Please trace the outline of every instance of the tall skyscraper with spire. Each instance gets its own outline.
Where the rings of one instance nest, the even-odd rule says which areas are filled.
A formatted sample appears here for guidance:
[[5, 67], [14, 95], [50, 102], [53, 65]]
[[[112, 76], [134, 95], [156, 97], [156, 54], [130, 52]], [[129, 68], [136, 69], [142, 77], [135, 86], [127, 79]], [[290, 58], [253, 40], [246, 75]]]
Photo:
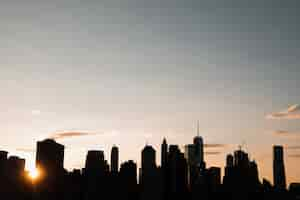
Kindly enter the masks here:
[[199, 126], [199, 120], [197, 123], [197, 136], [193, 138], [193, 143], [195, 147], [195, 161], [197, 166], [201, 168], [204, 166], [204, 157], [203, 144], [203, 140], [201, 136], [200, 137]]
[[163, 140], [163, 142], [161, 146], [161, 166], [164, 170], [165, 169], [167, 164], [168, 150], [168, 145], [165, 137]]
[[111, 171], [112, 173], [117, 174], [119, 169], [119, 151], [117, 146], [113, 146], [111, 152]]
[[280, 190], [285, 189], [286, 189], [286, 180], [285, 173], [284, 158], [284, 154], [283, 147], [281, 146], [274, 146], [273, 149], [273, 179], [275, 188]]

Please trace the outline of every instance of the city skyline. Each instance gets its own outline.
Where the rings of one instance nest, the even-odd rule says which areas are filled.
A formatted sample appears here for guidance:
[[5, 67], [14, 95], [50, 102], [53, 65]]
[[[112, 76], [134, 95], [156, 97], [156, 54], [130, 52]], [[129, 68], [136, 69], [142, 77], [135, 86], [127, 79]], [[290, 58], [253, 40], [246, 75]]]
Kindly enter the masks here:
[[162, 139], [166, 137], [169, 144], [179, 144], [182, 151], [196, 134], [196, 121], [199, 120], [199, 128], [205, 144], [205, 156], [207, 165], [225, 167], [225, 155], [241, 145], [258, 164], [260, 175], [272, 181], [272, 145], [282, 145], [286, 148], [285, 163], [287, 182], [300, 182], [300, 149], [299, 145], [300, 139], [300, 88], [300, 54], [299, 1], [259, 0], [244, 1], [192, 0], [183, 1], [179, 0], [150, 1], [146, 0], [87, 0], [83, 2], [78, 0], [54, 0], [50, 1], [22, 0], [11, 0], [0, 3], [0, 83], [1, 87], [0, 114], [0, 148], [26, 159], [26, 168], [33, 170], [35, 162], [35, 148], [36, 142], [46, 138], [53, 138], [65, 146], [65, 167], [69, 169], [83, 167], [86, 154], [89, 149], [104, 150], [106, 159], [110, 157], [109, 153], [112, 146], [117, 145], [120, 151], [120, 161], [135, 160], [140, 166], [140, 151], [146, 143], [151, 144], [156, 150], [160, 149]]
[[[223, 168], [225, 165], [225, 159], [221, 159], [215, 160], [215, 156], [219, 158], [234, 150], [239, 146], [249, 151], [248, 145], [245, 140], [238, 144], [214, 143], [204, 143], [204, 156], [207, 160], [208, 166], [220, 166], [224, 174]], [[46, 138], [55, 139], [62, 143], [66, 143], [74, 141], [79, 141], [87, 137], [93, 138], [105, 133], [90, 132], [69, 131], [67, 132], [59, 132], [51, 134]], [[35, 162], [34, 158], [36, 149], [27, 146], [26, 148], [6, 149], [13, 155], [17, 155], [25, 158], [30, 162], [26, 162], [26, 169], [35, 174]], [[269, 149], [270, 153], [261, 157], [256, 158], [250, 151], [251, 158], [258, 161], [260, 163], [262, 158], [264, 160], [266, 159], [270, 160], [266, 168], [260, 166], [260, 180], [264, 177], [268, 178], [272, 182], [272, 150]], [[294, 113], [295, 110], [298, 111], [298, 105], [290, 105], [286, 110], [275, 112], [265, 116], [268, 120], [268, 118], [276, 119], [278, 116], [289, 117], [289, 111], [292, 110], [291, 117], [298, 118], [298, 113]], [[109, 157], [111, 155], [107, 149], [112, 147], [117, 144], [113, 142], [113, 145], [109, 144], [101, 148], [101, 144], [95, 145], [81, 149], [82, 157], [83, 158], [90, 149], [100, 150], [105, 152], [105, 157]], [[285, 161], [289, 160], [289, 156], [297, 160], [298, 160], [298, 155], [297, 153], [299, 148], [297, 145], [291, 146], [283, 144], [288, 152]], [[157, 151], [161, 144], [153, 143], [152, 135], [148, 135], [144, 137], [144, 143], [141, 143], [141, 148], [146, 144], [152, 145]], [[135, 160], [139, 167], [141, 162], [139, 155], [136, 153], [130, 156], [122, 155], [120, 162], [123, 162], [127, 160]], [[272, 134], [298, 140], [297, 133], [291, 133], [279, 130], [279, 131]], [[69, 165], [65, 162], [66, 169], [70, 170], [83, 167], [84, 160], [76, 159], [75, 165]], [[287, 169], [287, 183], [296, 182], [298, 181], [298, 177], [291, 173]], [[199, 119], [198, 121], [194, 136], [202, 136], [199, 132]], [[110, 137], [118, 137], [120, 134], [115, 132], [107, 135]], [[188, 143], [184, 144], [179, 144], [179, 148], [184, 151], [185, 147]], [[157, 163], [161, 158], [159, 153], [156, 159]], [[170, 136], [170, 140], [176, 141], [174, 137]], [[262, 162], [263, 166], [266, 163]], [[126, 150], [126, 145], [124, 146]]]
[[[146, 142], [141, 151], [144, 152], [146, 149], [155, 152], [150, 153], [151, 163], [146, 163], [144, 165], [156, 167], [164, 168], [163, 163], [166, 163], [167, 155], [170, 150], [175, 147], [184, 153], [184, 157], [189, 167], [196, 166], [206, 169], [216, 167], [220, 168], [220, 176], [226, 176], [226, 167], [228, 164], [228, 157], [232, 153], [227, 151], [225, 154], [227, 158], [224, 157], [224, 166], [218, 166], [208, 163], [207, 161], [210, 155], [219, 154], [219, 151], [204, 151], [204, 149], [209, 148], [217, 149], [224, 146], [224, 144], [206, 144], [203, 140], [199, 133], [199, 122], [197, 122], [197, 133], [192, 139], [191, 143], [182, 145], [168, 143], [165, 137], [163, 139], [159, 149], [153, 148], [154, 146]], [[29, 151], [35, 151], [35, 163], [33, 168], [26, 168], [25, 164], [27, 164], [26, 159], [24, 159], [24, 166], [30, 177], [34, 179], [39, 177], [39, 172], [38, 168], [41, 168], [37, 165], [39, 159], [45, 157], [49, 157], [49, 155], [56, 155], [56, 150], [58, 148], [57, 152], [62, 152], [57, 154], [63, 157], [51, 158], [61, 164], [59, 164], [58, 168], [64, 168], [70, 172], [74, 170], [80, 170], [88, 167], [86, 165], [96, 166], [100, 165], [93, 163], [89, 164], [89, 159], [95, 160], [98, 157], [106, 161], [109, 167], [109, 171], [114, 174], [118, 172], [120, 165], [121, 165], [129, 161], [133, 161], [137, 163], [137, 169], [143, 168], [143, 153], [141, 159], [136, 160], [130, 159], [119, 160], [119, 155], [120, 153], [119, 148], [116, 144], [112, 145], [110, 154], [102, 149], [89, 149], [86, 153], [86, 160], [83, 160], [84, 165], [71, 168], [65, 168], [64, 163], [64, 155], [65, 147], [54, 140], [56, 138], [48, 138], [37, 142], [37, 150], [32, 149]], [[283, 146], [273, 145], [273, 153], [272, 158], [273, 162], [271, 170], [272, 170], [272, 177], [264, 177], [261, 172], [259, 167], [259, 163], [257, 163], [255, 158], [251, 157], [251, 152], [247, 152], [247, 159], [251, 159], [257, 164], [258, 176], [261, 182], [264, 178], [265, 179], [276, 185], [279, 184], [281, 188], [287, 188], [287, 184], [296, 183], [293, 181], [286, 183], [286, 177], [285, 160]], [[231, 148], [233, 152], [243, 151], [243, 145], [239, 145]], [[65, 134], [60, 137], [66, 137], [81, 136], [77, 134]], [[279, 169], [279, 176], [284, 177], [283, 181], [284, 183], [276, 181], [278, 180], [277, 175]], [[190, 171], [190, 167], [188, 170], [188, 176], [195, 176], [195, 172]], [[41, 165], [48, 166], [50, 170], [52, 166], [48, 163], [44, 163]], [[14, 157], [17, 156], [7, 152], [10, 157]], [[54, 149], [49, 147], [53, 146], [52, 142], [56, 143]], [[45, 152], [39, 155], [38, 151]], [[137, 175], [141, 176], [140, 172], [137, 171]], [[43, 144], [43, 149], [41, 149], [41, 144]], [[280, 166], [278, 170], [277, 164]], [[197, 151], [194, 149], [200, 149]]]
[[[184, 152], [179, 148], [178, 144], [168, 144], [167, 139], [163, 139], [160, 150], [161, 158], [156, 156], [160, 154], [152, 145], [146, 144], [141, 151], [141, 165], [138, 166], [134, 160], [128, 160], [124, 161], [119, 164], [119, 148], [115, 145], [112, 146], [110, 159], [105, 157], [105, 151], [101, 150], [88, 150], [85, 161], [85, 166], [66, 171], [64, 167], [64, 155], [65, 149], [64, 145], [58, 143], [53, 139], [46, 139], [37, 142], [36, 159], [36, 169], [33, 171], [26, 170], [25, 166], [26, 160], [15, 155], [11, 155], [6, 151], [0, 151], [1, 170], [6, 170], [7, 164], [11, 164], [16, 166], [14, 170], [19, 173], [25, 173], [25, 177], [32, 179], [33, 183], [39, 184], [38, 181], [47, 178], [51, 174], [59, 176], [68, 173], [80, 173], [84, 174], [88, 171], [93, 171], [93, 173], [109, 173], [113, 176], [118, 176], [123, 167], [129, 163], [134, 163], [135, 167], [135, 178], [139, 184], [143, 185], [144, 179], [148, 181], [152, 179], [153, 183], [158, 181], [162, 178], [160, 173], [173, 172], [172, 167], [177, 170], [175, 177], [185, 174], [182, 180], [186, 179], [186, 183], [180, 187], [184, 187], [196, 183], [198, 178], [212, 175], [217, 177], [211, 179], [222, 185], [240, 184], [240, 182], [244, 182], [248, 184], [265, 184], [266, 180], [268, 184], [272, 182], [263, 176], [260, 181], [258, 164], [255, 160], [249, 157], [250, 153], [243, 150], [241, 145], [231, 153], [226, 154], [226, 162], [223, 173], [221, 172], [222, 168], [218, 166], [207, 166], [203, 153], [205, 146], [215, 146], [218, 144], [204, 144], [202, 138], [199, 134], [199, 127], [197, 123], [197, 134], [193, 139], [193, 143], [184, 145]], [[280, 191], [288, 189], [289, 185], [286, 184], [284, 147], [279, 145], [273, 145], [273, 185], [274, 189]], [[172, 185], [177, 181], [171, 181]], [[181, 165], [181, 167], [176, 167], [176, 165]], [[295, 181], [293, 184], [297, 184]]]
[[64, 167], [64, 156], [65, 146], [52, 139], [47, 139], [37, 142], [36, 159], [36, 168], [35, 173], [25, 171], [25, 164], [26, 160], [17, 156], [8, 156], [8, 152], [0, 150], [0, 195], [5, 198], [38, 200], [42, 199], [79, 200], [89, 200], [101, 198], [133, 200], [175, 200], [188, 199], [192, 200], [201, 199], [213, 200], [222, 198], [227, 199], [264, 199], [298, 199], [300, 192], [300, 183], [294, 182], [288, 185], [286, 183], [284, 160], [285, 155], [283, 146], [273, 145], [273, 173], [274, 185], [267, 178], [259, 179], [258, 163], [249, 157], [249, 152], [244, 151], [241, 146], [226, 156], [226, 163], [223, 176], [220, 167], [214, 166], [207, 167], [203, 153], [204, 145], [202, 137], [198, 134], [193, 139], [193, 143], [186, 145], [185, 152], [181, 151], [177, 144], [169, 144], [164, 137], [161, 146], [161, 152], [162, 158], [160, 163], [156, 162], [157, 151], [150, 145], [146, 144], [140, 153], [142, 163], [139, 167], [134, 160], [128, 160], [119, 164], [118, 147], [114, 145], [111, 149], [112, 154], [110, 160], [105, 158], [104, 151], [98, 150], [89, 150], [86, 156], [84, 168], [67, 171]]

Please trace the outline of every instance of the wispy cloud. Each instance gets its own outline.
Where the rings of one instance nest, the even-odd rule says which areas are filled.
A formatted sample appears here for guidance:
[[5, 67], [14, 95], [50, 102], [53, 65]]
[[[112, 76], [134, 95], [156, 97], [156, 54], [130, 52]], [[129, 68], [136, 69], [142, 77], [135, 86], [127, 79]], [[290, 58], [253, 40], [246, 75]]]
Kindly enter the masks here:
[[267, 120], [268, 119], [300, 119], [300, 106], [299, 104], [295, 104], [290, 106], [285, 110], [280, 112], [277, 112], [273, 113], [266, 115]]
[[292, 150], [300, 150], [300, 145], [297, 145], [293, 146], [288, 146], [285, 148]]
[[80, 132], [74, 131], [70, 131], [68, 132], [63, 132], [52, 134], [49, 138], [57, 140], [57, 139], [61, 139], [73, 137], [90, 136], [97, 135], [101, 135], [104, 133], [98, 132]]
[[205, 153], [205, 155], [218, 155], [222, 153], [221, 151], [207, 151], [203, 153]]
[[300, 158], [300, 154], [292, 154], [288, 155], [288, 157], [295, 158]]
[[[212, 156], [222, 154], [224, 149], [225, 148], [229, 145], [228, 144], [212, 143], [207, 143], [209, 144], [204, 144], [204, 147], [207, 151], [204, 152], [205, 155]], [[210, 150], [207, 149], [212, 149]]]
[[300, 108], [299, 104], [296, 104], [289, 106], [290, 107], [286, 110], [289, 112], [295, 112], [300, 110]]
[[224, 148], [228, 146], [229, 145], [224, 144], [220, 144], [214, 143], [216, 144], [204, 144], [204, 147], [207, 148]]
[[273, 132], [273, 135], [283, 137], [298, 138], [300, 138], [300, 133], [296, 132], [292, 132], [285, 130], [277, 130]]

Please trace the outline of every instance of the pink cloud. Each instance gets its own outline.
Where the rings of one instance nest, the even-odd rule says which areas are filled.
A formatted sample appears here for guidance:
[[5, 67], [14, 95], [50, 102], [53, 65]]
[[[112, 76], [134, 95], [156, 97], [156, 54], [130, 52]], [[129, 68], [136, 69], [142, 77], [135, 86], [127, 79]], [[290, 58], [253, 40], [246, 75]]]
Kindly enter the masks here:
[[52, 134], [49, 138], [56, 140], [59, 139], [74, 137], [87, 136], [96, 135], [103, 134], [101, 133], [84, 132], [81, 132], [72, 131], [68, 132], [64, 132]]
[[292, 154], [288, 155], [288, 157], [295, 158], [300, 158], [300, 154]]
[[213, 143], [209, 144], [204, 144], [204, 147], [207, 148], [224, 148], [228, 145], [224, 144], [216, 144]]
[[288, 146], [285, 148], [292, 150], [300, 150], [300, 145], [297, 145], [293, 146]]
[[267, 120], [268, 119], [300, 119], [300, 106], [299, 104], [295, 104], [290, 106], [285, 110], [280, 112], [277, 112], [273, 113], [266, 115]]
[[205, 155], [218, 155], [222, 153], [221, 151], [209, 151], [205, 152]]
[[286, 137], [295, 138], [300, 138], [300, 133], [296, 132], [292, 132], [284, 130], [277, 130], [273, 132], [273, 135], [278, 136]]

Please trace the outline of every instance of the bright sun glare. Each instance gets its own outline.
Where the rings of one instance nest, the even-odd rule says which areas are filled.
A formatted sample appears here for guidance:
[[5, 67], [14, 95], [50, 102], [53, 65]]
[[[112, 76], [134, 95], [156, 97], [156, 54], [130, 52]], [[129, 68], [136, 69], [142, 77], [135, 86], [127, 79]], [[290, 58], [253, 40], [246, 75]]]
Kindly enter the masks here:
[[39, 175], [39, 171], [37, 169], [33, 169], [29, 171], [29, 177], [33, 180], [37, 179]]

